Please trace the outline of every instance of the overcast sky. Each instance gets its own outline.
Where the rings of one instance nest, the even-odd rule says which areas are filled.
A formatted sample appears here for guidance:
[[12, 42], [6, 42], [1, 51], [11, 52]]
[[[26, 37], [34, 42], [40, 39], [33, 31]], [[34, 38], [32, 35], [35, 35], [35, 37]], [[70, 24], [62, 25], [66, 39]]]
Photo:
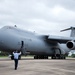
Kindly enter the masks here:
[[60, 33], [60, 30], [66, 28], [73, 26], [75, 26], [75, 0], [0, 0], [0, 28], [4, 26], [8, 25], [12, 26], [17, 25], [17, 27], [25, 30], [34, 31], [37, 33], [43, 34], [56, 35], [69, 36], [70, 32], [69, 31]]

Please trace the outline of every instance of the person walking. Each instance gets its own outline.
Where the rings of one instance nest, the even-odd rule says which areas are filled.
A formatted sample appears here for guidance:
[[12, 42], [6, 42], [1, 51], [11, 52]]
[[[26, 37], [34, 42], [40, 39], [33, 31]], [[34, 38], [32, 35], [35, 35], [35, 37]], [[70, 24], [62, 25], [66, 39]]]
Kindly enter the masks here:
[[18, 64], [19, 55], [21, 55], [21, 52], [17, 53], [19, 52], [17, 50], [13, 52], [14, 59], [15, 65], [15, 70], [17, 70]]

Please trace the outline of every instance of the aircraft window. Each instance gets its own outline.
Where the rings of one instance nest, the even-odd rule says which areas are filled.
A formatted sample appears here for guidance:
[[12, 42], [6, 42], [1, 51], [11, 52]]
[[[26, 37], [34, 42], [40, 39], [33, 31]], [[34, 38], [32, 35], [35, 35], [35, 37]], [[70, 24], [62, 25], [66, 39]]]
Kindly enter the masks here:
[[7, 29], [12, 29], [12, 27], [7, 27]]
[[9, 27], [9, 29], [12, 29], [12, 27]]

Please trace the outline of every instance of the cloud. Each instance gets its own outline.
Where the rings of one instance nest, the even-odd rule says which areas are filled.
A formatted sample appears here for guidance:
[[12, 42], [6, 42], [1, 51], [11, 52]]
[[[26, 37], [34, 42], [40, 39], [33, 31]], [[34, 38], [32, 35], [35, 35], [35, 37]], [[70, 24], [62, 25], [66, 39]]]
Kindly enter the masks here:
[[68, 35], [70, 33], [66, 33], [66, 32], [63, 34], [64, 33], [60, 34], [59, 30], [60, 31], [62, 29], [72, 26], [74, 26], [75, 24], [75, 1], [73, 0], [10, 0], [12, 1], [8, 0], [0, 0], [0, 27], [7, 25], [15, 26], [14, 25], [16, 24], [19, 28], [28, 30], [37, 32], [43, 34], [49, 34], [60, 35], [58, 34], [63, 35], [66, 34]]

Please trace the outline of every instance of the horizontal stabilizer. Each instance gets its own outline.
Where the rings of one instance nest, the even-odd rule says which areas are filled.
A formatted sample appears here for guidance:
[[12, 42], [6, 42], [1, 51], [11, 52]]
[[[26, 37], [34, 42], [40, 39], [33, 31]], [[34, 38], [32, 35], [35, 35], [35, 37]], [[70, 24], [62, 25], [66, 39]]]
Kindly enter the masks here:
[[75, 27], [71, 27], [63, 30], [61, 30], [61, 32], [69, 30], [71, 30], [70, 38], [71, 37], [75, 37]]
[[61, 32], [69, 30], [75, 29], [75, 27], [71, 27], [60, 31]]

